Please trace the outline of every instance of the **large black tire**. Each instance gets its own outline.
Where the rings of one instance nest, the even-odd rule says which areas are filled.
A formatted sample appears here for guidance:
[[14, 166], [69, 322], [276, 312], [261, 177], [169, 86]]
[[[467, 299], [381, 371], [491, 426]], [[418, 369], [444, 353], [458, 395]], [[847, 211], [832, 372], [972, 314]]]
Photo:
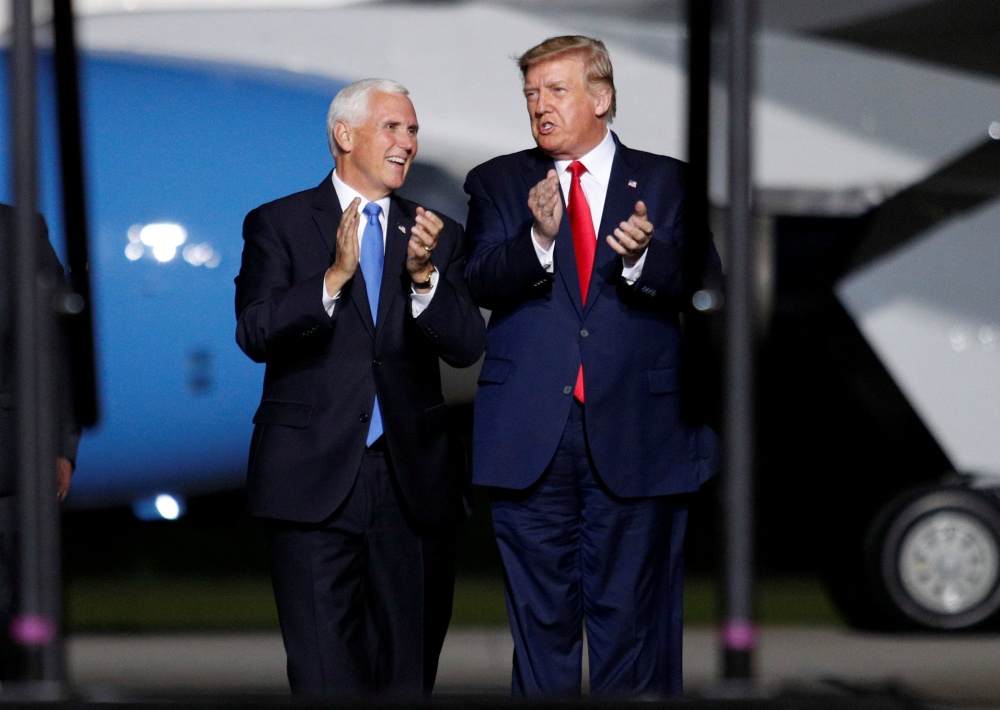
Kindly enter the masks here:
[[955, 486], [936, 486], [912, 491], [889, 503], [875, 518], [865, 544], [870, 580], [885, 613], [900, 628], [946, 631], [978, 628], [988, 624], [1000, 613], [1000, 507], [992, 494]]

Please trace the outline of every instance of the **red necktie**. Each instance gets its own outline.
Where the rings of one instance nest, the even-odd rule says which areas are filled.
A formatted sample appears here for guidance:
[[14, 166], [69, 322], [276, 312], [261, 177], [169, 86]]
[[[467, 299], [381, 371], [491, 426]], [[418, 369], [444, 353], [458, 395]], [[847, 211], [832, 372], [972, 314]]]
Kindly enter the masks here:
[[[578, 161], [574, 161], [567, 167], [572, 175], [567, 211], [569, 217], [581, 291], [582, 301], [586, 301], [596, 248], [596, 236], [589, 204], [581, 185], [580, 178], [587, 169]], [[574, 397], [583, 404], [584, 395], [583, 368], [581, 364], [574, 390]]]
[[569, 216], [581, 290], [582, 302], [586, 301], [589, 283], [593, 267], [596, 244], [596, 238], [589, 204], [581, 185], [580, 178], [587, 169], [578, 160], [567, 166], [572, 175], [567, 211]]

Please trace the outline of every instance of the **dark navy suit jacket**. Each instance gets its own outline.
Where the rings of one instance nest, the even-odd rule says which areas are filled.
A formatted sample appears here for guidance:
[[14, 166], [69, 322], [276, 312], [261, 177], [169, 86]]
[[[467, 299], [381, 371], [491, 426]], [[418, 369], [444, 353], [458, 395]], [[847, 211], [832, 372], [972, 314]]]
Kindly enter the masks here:
[[237, 342], [249, 357], [266, 365], [262, 400], [256, 413], [248, 469], [248, 509], [252, 515], [314, 524], [328, 517], [348, 495], [359, 469], [375, 395], [379, 396], [386, 441], [400, 489], [411, 512], [420, 523], [437, 524], [452, 521], [460, 514], [465, 461], [461, 444], [447, 434], [447, 413], [440, 386], [439, 357], [455, 367], [474, 365], [483, 351], [485, 325], [463, 282], [464, 255], [462, 226], [446, 217], [432, 261], [441, 273], [432, 302], [416, 319], [410, 309], [411, 281], [405, 267], [408, 239], [416, 217], [416, 205], [393, 194], [387, 218], [386, 250], [377, 329], [373, 325], [361, 269], [344, 288], [331, 317], [324, 310], [321, 299], [325, 272], [335, 257], [336, 234], [342, 211], [329, 174], [318, 187], [273, 201], [251, 211], [245, 219], [242, 267], [236, 279]]
[[[478, 484], [524, 490], [538, 480], [553, 456], [567, 420], [578, 367], [583, 362], [586, 388], [586, 432], [596, 470], [611, 492], [624, 498], [684, 493], [696, 490], [717, 468], [717, 436], [707, 427], [689, 427], [681, 418], [679, 387], [681, 312], [689, 298], [682, 285], [681, 252], [690, 229], [707, 227], [685, 214], [685, 165], [677, 160], [627, 148], [615, 139], [617, 146], [606, 197], [587, 303], [582, 304], [569, 223], [565, 210], [555, 242], [554, 274], [546, 274], [537, 257], [530, 236], [533, 217], [527, 203], [528, 192], [555, 164], [538, 148], [496, 158], [471, 171], [464, 186], [471, 199], [466, 233], [471, 245], [466, 274], [475, 303], [491, 310], [486, 353], [475, 404], [473, 481]], [[640, 279], [632, 286], [621, 279], [622, 260], [604, 240], [621, 222], [629, 219], [639, 199], [645, 202], [654, 230]], [[721, 262], [708, 234], [708, 268], [721, 278]]]
[[[0, 307], [0, 496], [12, 496], [16, 487], [17, 390], [16, 373], [16, 348], [14, 326], [14, 294], [13, 265], [9, 257], [12, 253], [15, 212], [11, 206], [0, 204]], [[57, 455], [75, 462], [81, 429], [75, 421], [70, 393], [69, 373], [70, 369], [68, 344], [65, 340], [66, 333], [61, 327], [58, 331], [59, 348], [56, 354], [58, 405]], [[38, 241], [38, 271], [50, 271], [62, 284], [66, 276], [49, 240], [47, 228], [42, 217], [37, 214], [35, 224]]]

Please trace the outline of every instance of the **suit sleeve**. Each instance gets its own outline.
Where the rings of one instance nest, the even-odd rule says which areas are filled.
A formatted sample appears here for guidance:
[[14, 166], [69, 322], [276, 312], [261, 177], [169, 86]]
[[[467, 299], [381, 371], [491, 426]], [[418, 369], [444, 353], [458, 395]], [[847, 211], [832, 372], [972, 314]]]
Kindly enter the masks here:
[[489, 190], [478, 172], [474, 170], [466, 177], [465, 190], [470, 196], [467, 233], [470, 255], [466, 271], [466, 276], [473, 299], [481, 307], [493, 310], [506, 310], [521, 302], [544, 295], [550, 290], [552, 278], [541, 266], [532, 243], [531, 235], [532, 215], [527, 206], [527, 191], [522, 195], [516, 195], [510, 190]]
[[704, 287], [722, 288], [722, 264], [711, 233], [704, 221], [688, 213], [686, 200], [682, 200], [671, 221], [663, 225], [656, 224], [641, 275], [631, 287], [633, 294], [640, 299], [646, 299], [659, 306], [672, 310], [689, 310], [692, 294]]
[[289, 233], [278, 228], [260, 207], [247, 214], [243, 228], [244, 246], [240, 271], [236, 279], [236, 294], [235, 301], [237, 320], [236, 340], [243, 351], [256, 362], [266, 362], [300, 348], [311, 340], [330, 336], [338, 308], [331, 319], [322, 306], [323, 270], [295, 282]]
[[[58, 422], [57, 445], [57, 456], [75, 462], [82, 429], [76, 418], [73, 396], [73, 382], [68, 318], [64, 316], [57, 319], [56, 344], [53, 364], [56, 368]], [[39, 215], [37, 219], [36, 228], [40, 238], [39, 251], [40, 257], [39, 268], [55, 275], [57, 288], [64, 289], [68, 288], [65, 272], [51, 244], [44, 219]]]
[[434, 297], [416, 320], [422, 331], [435, 347], [440, 358], [453, 367], [470, 367], [480, 358], [485, 348], [485, 321], [472, 299], [464, 280], [465, 257], [464, 232], [458, 224], [448, 221], [442, 234], [445, 239], [439, 241], [439, 257], [442, 243], [450, 246], [444, 265], [435, 264], [440, 274]]

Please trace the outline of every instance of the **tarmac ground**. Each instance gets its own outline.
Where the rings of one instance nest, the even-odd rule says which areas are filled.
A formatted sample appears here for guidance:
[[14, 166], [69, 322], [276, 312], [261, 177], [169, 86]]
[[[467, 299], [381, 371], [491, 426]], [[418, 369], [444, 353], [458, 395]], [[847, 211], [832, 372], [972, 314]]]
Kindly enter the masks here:
[[[827, 628], [762, 628], [754, 655], [755, 679], [750, 692], [763, 698], [790, 693], [834, 693], [853, 698], [889, 698], [913, 700], [918, 707], [1000, 708], [1000, 635], [886, 635]], [[136, 698], [233, 695], [278, 698], [288, 696], [281, 639], [277, 633], [217, 634], [76, 635], [66, 639], [69, 684], [75, 696], [93, 702], [113, 702]], [[506, 628], [456, 629], [449, 633], [443, 650], [435, 696], [502, 698], [509, 693], [512, 645]], [[733, 694], [720, 680], [720, 653], [715, 635], [710, 629], [687, 629], [684, 651], [686, 698], [711, 698]]]

